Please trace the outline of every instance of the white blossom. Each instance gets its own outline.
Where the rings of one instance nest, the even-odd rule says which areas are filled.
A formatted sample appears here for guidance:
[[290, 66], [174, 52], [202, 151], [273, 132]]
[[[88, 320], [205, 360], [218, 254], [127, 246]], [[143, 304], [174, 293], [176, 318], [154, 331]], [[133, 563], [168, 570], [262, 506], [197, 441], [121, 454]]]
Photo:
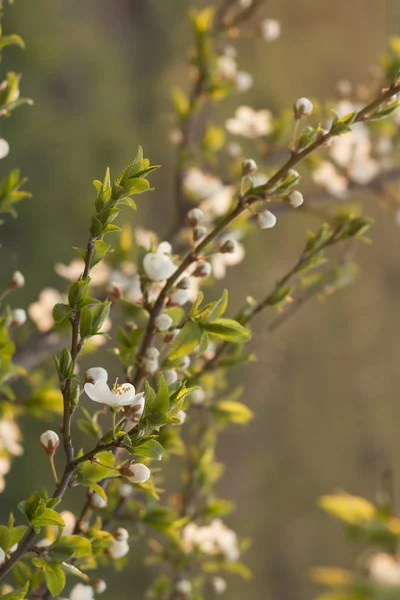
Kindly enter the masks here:
[[11, 465], [10, 459], [6, 456], [0, 456], [0, 494], [5, 488], [5, 482], [4, 475], [5, 475], [10, 471]]
[[[78, 280], [84, 270], [84, 261], [80, 258], [76, 258], [67, 265], [60, 263], [56, 263], [54, 267], [55, 272], [61, 277], [69, 281], [73, 282]], [[106, 284], [109, 280], [110, 272], [108, 267], [104, 262], [100, 262], [92, 268], [90, 274], [91, 284], [95, 286], [101, 286]]]
[[84, 584], [78, 583], [72, 589], [70, 593], [70, 600], [94, 600], [94, 591], [92, 587]]
[[218, 57], [216, 66], [218, 72], [222, 78], [226, 80], [231, 81], [235, 80], [237, 75], [237, 65], [236, 61], [233, 57], [226, 55], [222, 55]]
[[266, 41], [270, 42], [274, 41], [279, 38], [281, 32], [281, 28], [280, 24], [277, 20], [270, 18], [261, 21], [261, 32], [262, 36]]
[[295, 102], [294, 107], [296, 117], [299, 118], [311, 115], [313, 111], [313, 104], [310, 99], [309, 99], [305, 97], [301, 97]]
[[64, 303], [66, 299], [65, 295], [52, 288], [45, 288], [40, 294], [38, 300], [30, 305], [28, 309], [28, 313], [30, 317], [34, 322], [39, 330], [40, 331], [47, 331], [53, 328], [54, 324], [52, 313], [54, 305], [58, 303]]
[[206, 261], [199, 263], [194, 272], [194, 276], [196, 277], [205, 278], [210, 276], [212, 272], [212, 267], [210, 263]]
[[225, 526], [220, 519], [214, 519], [210, 525], [200, 526], [194, 523], [190, 523], [183, 528], [182, 535], [182, 547], [186, 553], [190, 553], [197, 549], [201, 552], [208, 555], [218, 555], [222, 554], [227, 560], [233, 562], [238, 560], [240, 556], [237, 537], [235, 532]]
[[158, 349], [154, 347], [149, 347], [146, 351], [145, 356], [143, 360], [143, 363], [146, 373], [153, 374], [158, 370], [159, 366], [159, 362], [158, 358], [160, 353]]
[[109, 555], [114, 559], [119, 559], [127, 555], [129, 551], [129, 546], [128, 541], [125, 540], [121, 541], [116, 541], [108, 550]]
[[98, 579], [98, 578], [91, 581], [92, 586], [95, 593], [100, 594], [107, 590], [107, 585], [105, 581], [102, 579]]
[[233, 186], [226, 185], [218, 178], [210, 174], [204, 172], [196, 167], [192, 167], [187, 170], [184, 181], [184, 185], [187, 192], [196, 198], [202, 201], [200, 207], [205, 216], [209, 219], [225, 214], [230, 207], [235, 190]]
[[236, 80], [236, 89], [240, 92], [245, 92], [251, 89], [254, 83], [254, 79], [252, 75], [249, 73], [244, 71], [240, 71], [237, 73]]
[[70, 511], [66, 510], [61, 512], [60, 515], [63, 519], [65, 524], [65, 526], [63, 529], [62, 534], [64, 536], [68, 536], [73, 534], [76, 524], [76, 518], [74, 514]]
[[268, 135], [272, 130], [272, 115], [270, 111], [265, 109], [265, 110], [256, 111], [248, 106], [241, 106], [236, 110], [235, 117], [227, 120], [226, 123], [226, 128], [230, 133], [243, 136], [250, 139], [255, 139], [262, 136]]
[[104, 498], [95, 492], [95, 493], [92, 494], [90, 498], [92, 507], [98, 509], [102, 509], [106, 507], [108, 503], [107, 502]]
[[127, 529], [122, 527], [118, 527], [113, 533], [113, 537], [114, 537], [116, 541], [127, 541], [129, 538], [129, 533]]
[[5, 139], [1, 138], [0, 138], [0, 159], [2, 159], [9, 155], [10, 148], [9, 144]]
[[203, 404], [206, 398], [206, 394], [204, 390], [204, 389], [199, 387], [197, 389], [190, 393], [188, 397], [192, 405], [199, 406]]
[[303, 204], [304, 200], [302, 193], [296, 190], [292, 192], [288, 195], [290, 205], [294, 208], [297, 208]]
[[137, 394], [134, 386], [129, 383], [118, 384], [117, 381], [110, 390], [106, 379], [102, 378], [93, 383], [87, 382], [84, 386], [84, 390], [91, 400], [100, 403], [105, 404], [113, 408], [119, 408], [125, 406], [137, 406], [138, 408], [136, 415], [139, 416], [143, 413], [144, 405], [143, 391]]
[[161, 331], [167, 331], [171, 326], [173, 322], [173, 320], [168, 314], [164, 313], [158, 315], [155, 320], [155, 324], [158, 330]]
[[127, 499], [132, 496], [133, 492], [133, 489], [131, 485], [127, 483], [123, 484], [119, 487], [119, 494], [121, 498], [126, 499]]
[[22, 437], [20, 430], [15, 422], [9, 419], [0, 420], [0, 450], [5, 450], [11, 454], [15, 456], [19, 456], [23, 454], [23, 448], [20, 444]]
[[261, 229], [266, 229], [271, 228], [275, 226], [277, 220], [274, 214], [268, 210], [259, 213], [257, 213], [257, 220], [258, 224]]
[[220, 239], [220, 248], [228, 241], [233, 241], [235, 246], [233, 252], [218, 253], [213, 255], [211, 259], [213, 274], [216, 279], [221, 279], [225, 277], [226, 273], [226, 268], [230, 266], [234, 266], [242, 262], [245, 257], [245, 249], [242, 243], [239, 241], [243, 233], [238, 230], [233, 230], [228, 234], [224, 234]]
[[168, 279], [176, 271], [176, 266], [172, 260], [171, 256], [170, 256], [172, 248], [168, 242], [164, 242], [158, 246], [155, 252], [150, 252], [144, 257], [143, 266], [146, 273], [150, 280], [157, 281], [162, 281]]
[[2, 564], [5, 560], [6, 556], [4, 551], [0, 546], [0, 564]]
[[163, 375], [168, 385], [171, 385], [178, 381], [178, 374], [176, 370], [174, 369], [168, 369], [163, 372]]
[[18, 288], [22, 288], [25, 284], [25, 278], [21, 272], [19, 271], [15, 271], [12, 276], [10, 282], [9, 287], [14, 289]]
[[18, 309], [13, 309], [11, 313], [11, 326], [18, 327], [24, 325], [27, 319], [27, 315], [25, 310], [20, 308], [16, 308]]
[[171, 302], [175, 305], [182, 306], [188, 302], [191, 298], [191, 294], [190, 290], [186, 289], [175, 288], [170, 292], [169, 297]]
[[199, 224], [204, 218], [204, 214], [202, 210], [198, 208], [193, 208], [187, 213], [188, 220], [191, 226], [195, 226]]
[[214, 593], [218, 595], [222, 594], [226, 591], [227, 587], [227, 583], [226, 582], [222, 577], [216, 576], [212, 578], [211, 583]]
[[185, 411], [183, 410], [179, 410], [176, 415], [176, 418], [179, 419], [179, 423], [176, 424], [180, 425], [183, 425], [186, 420], [187, 415]]
[[150, 469], [145, 465], [141, 463], [134, 463], [128, 467], [123, 469], [122, 474], [133, 483], [144, 483], [150, 478], [151, 474]]
[[190, 357], [186, 355], [187, 356], [182, 357], [181, 360], [179, 367], [183, 370], [187, 370], [190, 367], [191, 361]]
[[370, 576], [372, 579], [381, 584], [389, 586], [400, 586], [400, 562], [390, 555], [383, 553], [379, 553], [370, 557], [368, 563], [368, 568]]
[[328, 161], [322, 161], [312, 173], [312, 180], [326, 189], [329, 193], [338, 198], [342, 197], [346, 194], [348, 187], [348, 183], [347, 178], [340, 174], [334, 165]]
[[175, 591], [179, 592], [181, 594], [187, 595], [191, 594], [192, 590], [192, 585], [190, 581], [186, 579], [181, 579], [175, 583]]
[[45, 431], [40, 437], [40, 442], [47, 452], [53, 454], [59, 445], [60, 441], [59, 437], [56, 432], [50, 430]]

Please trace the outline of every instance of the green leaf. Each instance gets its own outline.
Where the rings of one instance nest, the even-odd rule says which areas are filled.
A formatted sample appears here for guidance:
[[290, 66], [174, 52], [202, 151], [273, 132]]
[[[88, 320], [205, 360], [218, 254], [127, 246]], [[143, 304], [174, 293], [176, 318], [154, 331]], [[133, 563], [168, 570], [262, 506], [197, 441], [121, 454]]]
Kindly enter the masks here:
[[41, 510], [31, 518], [31, 524], [42, 527], [42, 526], [53, 525], [58, 526], [65, 527], [65, 523], [63, 519], [57, 512], [50, 508], [46, 508], [43, 510]]
[[156, 397], [152, 405], [152, 412], [166, 413], [169, 407], [169, 392], [168, 385], [165, 380], [166, 379], [161, 375], [160, 381], [160, 385], [156, 395]]
[[66, 581], [66, 577], [64, 571], [59, 565], [55, 564], [47, 564], [43, 567], [46, 583], [49, 590], [53, 596], [57, 596], [61, 593], [65, 586]]
[[21, 600], [26, 598], [26, 595], [29, 589], [29, 582], [27, 582], [23, 587], [8, 593], [2, 596], [2, 600]]
[[92, 552], [92, 547], [90, 542], [88, 539], [78, 535], [72, 535], [70, 536], [62, 536], [51, 546], [48, 557], [50, 561], [59, 563], [68, 560], [73, 557], [78, 558], [89, 556]]
[[71, 307], [68, 305], [60, 303], [56, 303], [52, 310], [53, 321], [54, 320], [58, 324], [62, 322], [67, 318], [68, 318], [72, 311]]
[[159, 442], [154, 439], [149, 439], [144, 441], [138, 445], [134, 447], [132, 454], [149, 458], [155, 460], [161, 460], [164, 453], [164, 448]]
[[92, 326], [92, 312], [90, 308], [84, 305], [80, 312], [80, 318], [79, 325], [80, 335], [83, 339], [91, 336], [93, 327]]
[[213, 412], [219, 415], [227, 417], [230, 422], [238, 424], [245, 424], [249, 422], [254, 416], [253, 412], [245, 405], [239, 402], [229, 401], [222, 401], [216, 403], [212, 408]]
[[87, 279], [83, 279], [76, 282], [71, 285], [68, 295], [68, 300], [71, 307], [75, 308], [79, 307], [81, 302], [86, 294], [88, 286], [90, 282], [89, 276]]
[[112, 452], [108, 451], [97, 453], [96, 458], [101, 464], [96, 462], [86, 461], [79, 466], [77, 470], [77, 481], [82, 484], [95, 483], [114, 473], [111, 467], [114, 467], [114, 456]]
[[200, 325], [192, 321], [185, 324], [176, 338], [172, 346], [169, 356], [168, 355], [169, 360], [175, 360], [189, 354], [199, 345], [202, 334], [202, 329]]
[[237, 322], [232, 319], [221, 318], [210, 322], [204, 323], [203, 326], [206, 331], [214, 336], [226, 341], [237, 343], [240, 343], [249, 341], [251, 337], [250, 331]]
[[0, 42], [0, 52], [4, 47], [12, 45], [16, 45], [24, 49], [25, 45], [23, 40], [19, 35], [15, 34], [12, 34], [7, 36], [1, 37]]

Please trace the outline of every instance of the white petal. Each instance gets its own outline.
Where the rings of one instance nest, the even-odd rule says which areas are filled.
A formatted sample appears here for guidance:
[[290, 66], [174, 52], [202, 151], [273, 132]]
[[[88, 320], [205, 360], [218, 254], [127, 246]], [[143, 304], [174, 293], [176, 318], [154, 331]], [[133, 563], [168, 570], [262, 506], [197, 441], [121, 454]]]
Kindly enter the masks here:
[[86, 372], [86, 378], [87, 380], [91, 380], [95, 383], [99, 380], [103, 380], [107, 382], [108, 378], [108, 374], [106, 370], [104, 368], [100, 367], [95, 367], [88, 369]]

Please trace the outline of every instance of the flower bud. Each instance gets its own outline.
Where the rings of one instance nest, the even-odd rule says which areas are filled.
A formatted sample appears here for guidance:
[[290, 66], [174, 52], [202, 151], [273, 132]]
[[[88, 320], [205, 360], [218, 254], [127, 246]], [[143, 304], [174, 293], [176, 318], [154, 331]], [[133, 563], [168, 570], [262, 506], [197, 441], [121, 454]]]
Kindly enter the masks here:
[[273, 19], [266, 19], [261, 22], [261, 34], [265, 41], [271, 42], [279, 38], [281, 32], [281, 28], [280, 24], [277, 20]]
[[182, 370], [187, 370], [190, 366], [191, 362], [190, 357], [186, 355], [187, 356], [182, 357], [179, 367]]
[[57, 433], [51, 430], [44, 432], [40, 437], [40, 441], [45, 450], [47, 455], [52, 456], [55, 452], [60, 442], [59, 435], [58, 437]]
[[107, 588], [107, 586], [106, 582], [102, 579], [97, 578], [91, 580], [91, 584], [95, 593], [100, 594], [104, 592]]
[[294, 208], [297, 208], [303, 204], [304, 200], [302, 193], [296, 190], [292, 192], [288, 195], [290, 205]]
[[203, 388], [198, 388], [189, 394], [189, 399], [192, 405], [197, 406], [199, 406], [203, 404], [205, 400], [206, 396], [205, 392]]
[[22, 288], [25, 284], [25, 279], [21, 272], [19, 271], [15, 271], [12, 276], [9, 284], [9, 288], [11, 289], [15, 289]]
[[211, 586], [215, 594], [218, 595], [222, 594], [226, 591], [227, 587], [227, 584], [225, 580], [221, 577], [217, 576], [212, 578], [211, 582]]
[[313, 103], [309, 99], [305, 97], [301, 97], [295, 102], [294, 106], [294, 110], [295, 118], [298, 119], [311, 115], [313, 111]]
[[147, 481], [150, 477], [151, 473], [149, 469], [146, 465], [139, 463], [134, 463], [128, 467], [124, 466], [119, 469], [120, 474], [134, 483], [143, 483]]
[[176, 424], [178, 425], [183, 425], [186, 420], [187, 415], [185, 411], [183, 410], [179, 410], [176, 415], [176, 418], [179, 419], [179, 423]]
[[152, 360], [157, 359], [159, 356], [159, 350], [155, 347], [149, 347], [146, 351], [145, 356], [146, 354], [146, 357]]
[[223, 253], [227, 253], [231, 254], [235, 252], [238, 248], [238, 245], [235, 239], [228, 239], [219, 247], [219, 252]]
[[202, 210], [198, 208], [193, 208], [188, 212], [187, 217], [190, 225], [193, 227], [197, 226], [203, 219], [204, 218], [204, 214]]
[[258, 167], [257, 166], [256, 162], [252, 159], [247, 159], [243, 161], [242, 166], [242, 171], [243, 175], [247, 175], [252, 174], [256, 172]]
[[201, 240], [206, 236], [207, 232], [207, 231], [206, 227], [202, 226], [196, 226], [193, 230], [193, 238], [195, 242], [199, 242]]
[[11, 313], [11, 321], [10, 326], [13, 327], [19, 327], [25, 324], [27, 317], [26, 311], [23, 309], [13, 309]]
[[277, 220], [274, 214], [268, 210], [266, 210], [262, 212], [257, 214], [257, 218], [258, 226], [262, 229], [266, 229], [271, 228], [275, 226]]
[[173, 319], [167, 314], [163, 313], [156, 317], [155, 322], [156, 328], [160, 331], [167, 331], [171, 326], [173, 322]]
[[[181, 331], [178, 327], [168, 332], [164, 339], [166, 342], [170, 342], [174, 341], [180, 332]], [[176, 290], [179, 291], [181, 290]]]
[[116, 541], [128, 541], [129, 537], [129, 533], [126, 528], [120, 527], [119, 526], [112, 534]]
[[193, 274], [196, 278], [197, 277], [205, 278], [210, 276], [212, 272], [212, 267], [210, 263], [206, 262], [201, 262], [197, 267]]
[[90, 500], [92, 508], [98, 509], [102, 509], [106, 507], [108, 503], [108, 502], [98, 494], [97, 493], [93, 493], [90, 498]]
[[66, 510], [61, 512], [60, 515], [63, 519], [65, 524], [65, 526], [62, 531], [62, 536], [67, 536], [72, 535], [75, 529], [76, 523], [76, 518], [74, 514], [70, 511]]
[[192, 592], [192, 584], [189, 580], [185, 579], [180, 579], [182, 580], [177, 581], [175, 585], [175, 591], [184, 596], [185, 598], [189, 596]]
[[237, 91], [241, 92], [245, 92], [251, 89], [253, 85], [254, 81], [254, 80], [253, 76], [249, 73], [244, 71], [239, 71], [236, 76], [236, 80], [235, 82]]
[[133, 489], [131, 485], [126, 483], [124, 484], [122, 484], [119, 488], [119, 494], [120, 498], [125, 499], [126, 499], [130, 498], [133, 494]]
[[4, 563], [6, 556], [4, 551], [0, 546], [0, 564]]
[[178, 379], [178, 374], [176, 370], [174, 369], [168, 369], [163, 372], [163, 375], [167, 384], [170, 385], [174, 384]]
[[129, 546], [127, 542], [128, 541], [117, 541], [109, 548], [107, 549], [108, 553], [112, 558], [117, 559], [121, 558], [127, 555], [129, 551]]
[[167, 279], [172, 276], [176, 269], [176, 266], [170, 257], [165, 251], [168, 249], [166, 245], [168, 243], [164, 243], [159, 245], [157, 252], [149, 253], [144, 257], [143, 266], [146, 273], [150, 280], [155, 281], [162, 281]]
[[107, 291], [108, 295], [113, 297], [115, 299], [119, 299], [122, 297], [123, 293], [122, 285], [121, 285], [117, 283], [112, 283], [107, 289]]

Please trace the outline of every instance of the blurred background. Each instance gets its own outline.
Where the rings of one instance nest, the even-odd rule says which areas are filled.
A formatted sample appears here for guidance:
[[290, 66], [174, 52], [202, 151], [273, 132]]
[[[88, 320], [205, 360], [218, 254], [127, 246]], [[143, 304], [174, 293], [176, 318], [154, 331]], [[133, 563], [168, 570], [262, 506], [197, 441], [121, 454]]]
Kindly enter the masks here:
[[[400, 376], [400, 269], [399, 265], [400, 231], [391, 214], [381, 210], [375, 197], [366, 200], [367, 212], [376, 218], [372, 244], [357, 251], [361, 269], [358, 282], [323, 304], [312, 303], [272, 335], [260, 334], [253, 345], [260, 359], [243, 370], [247, 400], [257, 416], [248, 428], [231, 428], [222, 436], [218, 457], [228, 465], [219, 487], [223, 496], [237, 501], [238, 509], [227, 521], [244, 537], [252, 538], [253, 544], [244, 559], [255, 574], [249, 585], [233, 577], [227, 595], [230, 599], [309, 600], [316, 591], [307, 574], [313, 564], [346, 564], [351, 555], [340, 527], [315, 506], [318, 495], [341, 489], [373, 499], [386, 468], [392, 468], [395, 490], [400, 491], [400, 407], [399, 398]], [[63, 286], [53, 268], [56, 261], [70, 262], [73, 245], [83, 245], [94, 195], [91, 180], [102, 177], [107, 164], [115, 175], [132, 159], [140, 142], [152, 163], [164, 165], [151, 179], [157, 191], [138, 199], [139, 212], [124, 215], [132, 222], [157, 229], [162, 238], [171, 223], [173, 203], [170, 173], [174, 158], [167, 140], [171, 126], [170, 87], [187, 83], [186, 60], [191, 31], [185, 17], [189, 9], [203, 4], [194, 0], [19, 0], [5, 13], [4, 32], [20, 32], [28, 49], [8, 48], [0, 70], [23, 72], [22, 93], [35, 101], [33, 108], [22, 108], [6, 121], [0, 134], [11, 143], [11, 151], [0, 167], [5, 170], [19, 165], [35, 198], [19, 206], [19, 219], [1, 229], [2, 283], [15, 268], [24, 272], [28, 284], [14, 301], [21, 307], [35, 300], [43, 286]], [[219, 115], [224, 121], [240, 103], [276, 111], [303, 95], [325, 99], [333, 95], [340, 78], [360, 83], [368, 79], [368, 70], [386, 48], [388, 34], [400, 32], [400, 5], [396, 0], [268, 1], [262, 15], [280, 20], [283, 34], [274, 44], [248, 38], [239, 41], [240, 67], [256, 76], [253, 90], [218, 104]], [[306, 229], [318, 223], [291, 211], [272, 232], [255, 234], [248, 243], [246, 261], [231, 270], [225, 283], [239, 304], [245, 292], [259, 298], [297, 257]], [[1, 499], [1, 520], [18, 501], [28, 496], [43, 464], [41, 451], [33, 441], [44, 428], [40, 423], [34, 431], [23, 430], [31, 450], [18, 460]], [[142, 598], [153, 572], [140, 565], [144, 551], [138, 544], [131, 553], [132, 567], [116, 577], [104, 599]], [[262, 332], [262, 318], [256, 328]]]

